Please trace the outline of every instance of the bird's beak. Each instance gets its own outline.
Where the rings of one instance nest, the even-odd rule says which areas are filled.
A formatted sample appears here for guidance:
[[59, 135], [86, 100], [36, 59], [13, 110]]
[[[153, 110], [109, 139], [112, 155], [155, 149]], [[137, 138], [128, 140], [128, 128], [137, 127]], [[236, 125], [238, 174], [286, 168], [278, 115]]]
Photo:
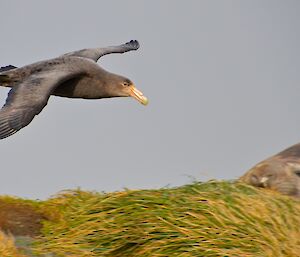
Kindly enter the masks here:
[[129, 92], [130, 96], [134, 98], [140, 102], [141, 104], [146, 105], [148, 104], [148, 99], [144, 96], [142, 92], [137, 89], [134, 85], [131, 85], [129, 90], [130, 90]]
[[263, 177], [260, 179], [260, 183], [265, 187], [266, 187], [266, 182], [270, 179], [267, 177]]

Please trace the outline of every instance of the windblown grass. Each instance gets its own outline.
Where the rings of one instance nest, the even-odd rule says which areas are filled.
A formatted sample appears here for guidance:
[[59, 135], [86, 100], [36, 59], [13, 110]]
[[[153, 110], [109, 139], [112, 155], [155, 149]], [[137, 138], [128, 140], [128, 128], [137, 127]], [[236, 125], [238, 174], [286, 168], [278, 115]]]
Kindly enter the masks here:
[[14, 240], [12, 236], [7, 235], [0, 231], [0, 256], [3, 257], [26, 257], [26, 256], [20, 253], [17, 249], [15, 245]]
[[300, 204], [297, 200], [266, 190], [259, 190], [243, 184], [236, 183], [211, 181], [206, 183], [197, 183], [176, 188], [170, 188], [155, 190], [128, 190], [108, 194], [76, 190], [63, 193], [43, 203], [43, 208], [55, 210], [58, 214], [55, 219], [45, 221], [42, 231], [42, 236], [36, 240], [33, 250], [41, 256], [51, 253], [55, 256], [91, 257], [96, 256], [124, 257], [129, 256], [133, 257], [180, 256], [203, 256], [207, 257], [230, 256], [248, 257], [255, 256], [285, 256], [294, 257], [300, 257]]
[[51, 211], [50, 208], [43, 208], [44, 203], [39, 201], [27, 200], [15, 197], [5, 196], [0, 196], [0, 228], [5, 232], [9, 232], [13, 234], [19, 236], [35, 236], [39, 234], [42, 227], [42, 221], [47, 219], [51, 219], [55, 211]]

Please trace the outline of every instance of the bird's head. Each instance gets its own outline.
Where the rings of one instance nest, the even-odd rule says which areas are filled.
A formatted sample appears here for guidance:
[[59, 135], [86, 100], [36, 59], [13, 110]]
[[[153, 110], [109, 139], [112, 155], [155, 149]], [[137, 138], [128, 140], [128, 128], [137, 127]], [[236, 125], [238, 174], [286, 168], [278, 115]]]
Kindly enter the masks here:
[[260, 187], [269, 188], [272, 183], [277, 179], [278, 175], [279, 167], [273, 166], [274, 167], [270, 167], [269, 165], [265, 165], [263, 166], [257, 167], [253, 172], [250, 177], [250, 181], [252, 185]]
[[114, 74], [109, 74], [110, 77], [107, 80], [105, 88], [106, 88], [106, 92], [108, 93], [108, 97], [132, 97], [140, 102], [141, 104], [146, 105], [148, 104], [148, 98], [144, 96], [142, 92], [137, 89], [134, 84], [131, 80], [122, 76]]
[[283, 165], [279, 162], [273, 161], [274, 162], [265, 161], [258, 164], [249, 170], [245, 175], [240, 178], [241, 181], [245, 182], [254, 186], [268, 188], [270, 188], [270, 185], [275, 182], [274, 181], [278, 179], [278, 176], [284, 169]]
[[144, 96], [142, 92], [137, 89], [132, 81], [126, 78], [125, 78], [121, 80], [117, 87], [119, 88], [120, 92], [126, 96], [132, 97], [139, 101], [141, 104], [146, 105], [148, 104], [148, 99]]
[[258, 164], [248, 171], [241, 179], [243, 181], [254, 186], [266, 188], [277, 189], [277, 191], [282, 183], [289, 181], [290, 185], [292, 181], [299, 181], [300, 171], [300, 164], [299, 162], [284, 160], [275, 157], [269, 160], [266, 160]]

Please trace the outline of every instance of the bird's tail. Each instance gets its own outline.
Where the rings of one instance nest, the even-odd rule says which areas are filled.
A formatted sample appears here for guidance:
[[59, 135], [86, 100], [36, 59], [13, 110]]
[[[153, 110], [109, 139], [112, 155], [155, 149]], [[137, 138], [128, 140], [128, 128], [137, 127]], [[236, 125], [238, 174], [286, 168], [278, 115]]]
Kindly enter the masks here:
[[18, 68], [12, 65], [8, 65], [8, 66], [1, 67], [0, 69], [0, 73], [3, 72], [14, 69]]
[[1, 74], [2, 73], [4, 73], [10, 70], [12, 70], [18, 68], [12, 65], [7, 65], [9, 66], [2, 67], [0, 68], [0, 86], [2, 86], [6, 87], [11, 83], [11, 79], [10, 79], [9, 75], [5, 74]]

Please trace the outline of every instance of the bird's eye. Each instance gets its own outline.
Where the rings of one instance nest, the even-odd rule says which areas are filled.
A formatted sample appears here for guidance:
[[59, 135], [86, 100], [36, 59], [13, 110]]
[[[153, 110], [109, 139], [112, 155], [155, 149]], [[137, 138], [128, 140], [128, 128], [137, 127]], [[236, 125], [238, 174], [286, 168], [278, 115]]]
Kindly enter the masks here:
[[127, 81], [123, 81], [123, 86], [125, 87], [130, 86], [130, 83]]
[[300, 170], [297, 170], [293, 172], [295, 173], [295, 174], [300, 177]]
[[258, 183], [258, 179], [256, 175], [252, 175], [250, 178], [251, 183], [256, 184]]

